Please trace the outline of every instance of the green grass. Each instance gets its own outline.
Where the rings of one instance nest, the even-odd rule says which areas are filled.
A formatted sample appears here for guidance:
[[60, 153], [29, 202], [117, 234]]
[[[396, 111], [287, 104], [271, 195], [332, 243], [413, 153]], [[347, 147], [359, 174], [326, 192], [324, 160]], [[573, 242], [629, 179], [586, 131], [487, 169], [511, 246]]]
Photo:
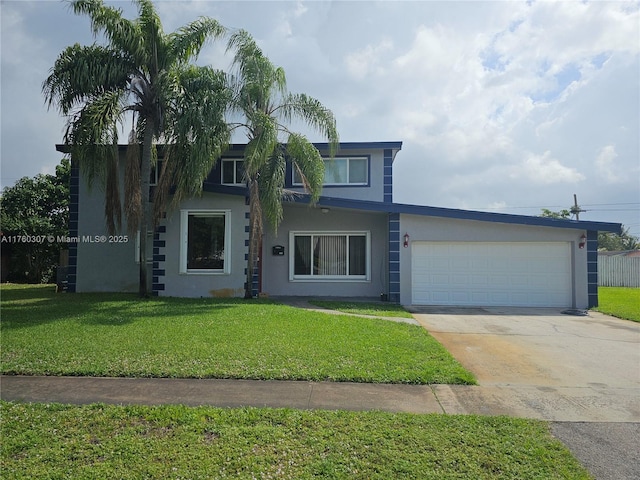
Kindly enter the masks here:
[[612, 287], [598, 287], [599, 306], [593, 310], [620, 318], [640, 322], [640, 288]]
[[4, 478], [18, 479], [39, 478], [66, 478], [83, 479], [106, 478], [132, 479], [147, 478], [232, 478], [241, 479], [262, 478], [297, 479], [320, 478], [347, 479], [393, 479], [410, 478], [433, 479], [585, 479], [591, 478], [559, 441], [551, 436], [545, 422], [498, 417], [393, 414], [377, 412], [303, 411], [272, 409], [221, 409], [206, 407], [163, 406], [159, 407], [90, 405], [76, 406], [53, 404], [21, 404], [1, 402], [2, 438], [0, 465]]
[[0, 360], [4, 374], [263, 379], [429, 384], [434, 383], [475, 384], [473, 376], [421, 327], [383, 320], [320, 313], [273, 303], [267, 300], [161, 298], [142, 300], [128, 294], [56, 294], [52, 286], [2, 285], [2, 312]]
[[405, 310], [402, 306], [388, 303], [350, 302], [337, 301], [309, 300], [311, 304], [324, 308], [354, 314], [386, 317], [407, 318], [413, 318], [411, 314]]

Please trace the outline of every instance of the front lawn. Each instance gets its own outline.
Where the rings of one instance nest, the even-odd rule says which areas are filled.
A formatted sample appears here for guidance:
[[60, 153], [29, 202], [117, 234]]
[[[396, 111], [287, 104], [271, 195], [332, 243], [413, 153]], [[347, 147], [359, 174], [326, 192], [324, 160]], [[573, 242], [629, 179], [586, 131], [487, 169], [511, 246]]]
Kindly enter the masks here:
[[42, 478], [85, 478], [152, 479], [181, 478], [378, 479], [420, 478], [425, 479], [587, 479], [591, 478], [560, 442], [551, 436], [546, 423], [530, 420], [495, 417], [392, 414], [378, 412], [302, 411], [279, 409], [222, 409], [207, 407], [189, 408], [181, 406], [129, 407], [99, 405], [73, 406], [54, 404], [20, 404], [0, 402], [2, 440], [0, 466], [5, 478], [19, 479]]
[[268, 300], [159, 298], [144, 300], [125, 294], [56, 294], [51, 286], [3, 285], [0, 291], [2, 312], [0, 360], [4, 374], [263, 379], [429, 384], [434, 383], [475, 383], [473, 376], [454, 360], [452, 356], [421, 327], [382, 320], [320, 313], [277, 304]]
[[640, 322], [640, 288], [614, 287], [599, 287], [598, 292], [599, 306], [593, 310], [620, 318]]

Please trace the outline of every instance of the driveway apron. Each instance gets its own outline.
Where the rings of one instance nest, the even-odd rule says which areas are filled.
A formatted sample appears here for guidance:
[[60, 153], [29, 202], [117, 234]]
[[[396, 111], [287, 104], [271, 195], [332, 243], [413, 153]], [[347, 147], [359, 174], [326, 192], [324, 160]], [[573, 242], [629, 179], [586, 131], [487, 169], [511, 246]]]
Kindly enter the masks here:
[[640, 324], [592, 312], [585, 316], [566, 315], [557, 309], [481, 308], [447, 308], [423, 307], [413, 309], [414, 316], [463, 366], [475, 374], [479, 387], [436, 386], [436, 394], [446, 413], [502, 414], [547, 420], [599, 422], [640, 422]]
[[444, 411], [451, 413], [519, 416], [551, 421], [551, 430], [572, 452], [597, 480], [640, 479], [640, 324], [592, 312], [585, 316], [566, 315], [557, 310], [541, 309], [512, 309], [498, 308], [454, 309], [425, 307], [413, 310], [415, 318], [469, 370], [475, 374], [480, 385], [471, 387], [439, 385], [434, 387], [434, 392]]

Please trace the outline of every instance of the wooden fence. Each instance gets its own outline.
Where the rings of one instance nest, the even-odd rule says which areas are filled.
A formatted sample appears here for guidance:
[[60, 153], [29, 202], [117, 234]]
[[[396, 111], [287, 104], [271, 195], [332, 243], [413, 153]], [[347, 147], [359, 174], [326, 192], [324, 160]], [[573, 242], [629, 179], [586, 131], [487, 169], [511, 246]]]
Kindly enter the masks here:
[[640, 287], [640, 257], [610, 256], [598, 256], [598, 286], [629, 287]]

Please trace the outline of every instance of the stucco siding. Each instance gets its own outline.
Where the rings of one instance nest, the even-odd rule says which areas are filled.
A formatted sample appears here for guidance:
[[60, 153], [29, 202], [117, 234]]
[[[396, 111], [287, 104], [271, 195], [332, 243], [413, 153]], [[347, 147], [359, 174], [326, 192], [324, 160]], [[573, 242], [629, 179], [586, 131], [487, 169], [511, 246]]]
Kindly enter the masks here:
[[[388, 275], [387, 270], [388, 230], [387, 223], [388, 215], [384, 213], [369, 213], [332, 209], [327, 213], [322, 213], [321, 209], [300, 205], [285, 205], [284, 220], [278, 228], [277, 235], [268, 228], [263, 239], [263, 253], [262, 264], [263, 278], [262, 291], [273, 296], [283, 295], [302, 296], [335, 296], [340, 297], [355, 296], [379, 298], [380, 294], [387, 292]], [[330, 232], [365, 231], [370, 232], [371, 250], [370, 275], [368, 280], [325, 281], [289, 280], [291, 256], [290, 234], [292, 230], [298, 232]], [[277, 245], [284, 246], [284, 255], [278, 256], [272, 254], [272, 247]]]
[[[165, 274], [162, 279], [165, 289], [159, 292], [159, 296], [194, 297], [242, 297], [244, 293], [245, 272], [248, 234], [246, 228], [248, 221], [245, 214], [248, 210], [244, 197], [208, 193], [204, 193], [201, 197], [189, 199], [181, 203], [180, 207], [171, 211], [163, 222], [166, 230], [163, 236], [166, 246], [162, 253], [165, 259], [162, 268]], [[202, 274], [180, 273], [181, 215], [181, 210], [216, 210], [229, 212], [230, 228], [230, 245], [225, 245], [225, 249], [230, 249], [229, 257], [231, 264], [228, 273]]]
[[[469, 220], [444, 219], [439, 218], [400, 214], [400, 233], [402, 237], [406, 232], [410, 238], [410, 243], [419, 241], [426, 242], [566, 242], [570, 243], [571, 257], [573, 308], [587, 308], [589, 304], [587, 282], [587, 249], [579, 249], [578, 245], [582, 231], [573, 229], [565, 229], [534, 226], [503, 224], [495, 222], [484, 222]], [[411, 269], [412, 265], [411, 248], [400, 248], [400, 255], [400, 303], [406, 305], [412, 304], [412, 284]]]
[[[129, 235], [125, 227], [118, 231], [116, 236], [112, 237], [108, 234], [104, 213], [104, 191], [97, 183], [90, 188], [81, 177], [78, 184], [79, 197], [78, 214], [76, 284], [76, 292], [137, 292], [139, 283], [139, 270], [138, 265], [135, 261], [135, 235]], [[121, 181], [121, 193], [123, 188]]]

